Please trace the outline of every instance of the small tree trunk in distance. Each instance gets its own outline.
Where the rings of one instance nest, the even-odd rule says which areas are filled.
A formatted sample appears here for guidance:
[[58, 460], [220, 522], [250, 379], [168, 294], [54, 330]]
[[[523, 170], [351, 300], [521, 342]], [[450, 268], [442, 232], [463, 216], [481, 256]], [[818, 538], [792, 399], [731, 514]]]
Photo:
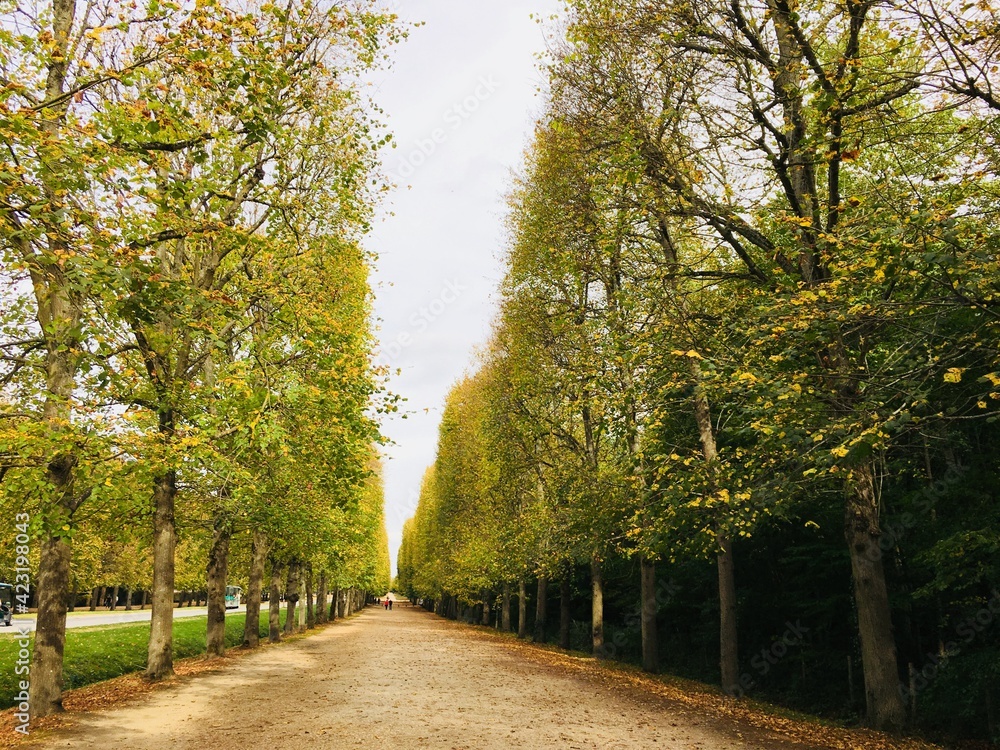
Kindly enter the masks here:
[[527, 635], [527, 614], [528, 610], [527, 603], [527, 584], [525, 579], [521, 578], [519, 582], [518, 633], [518, 638], [525, 638]]
[[147, 603], [148, 593], [149, 593], [147, 589], [143, 589], [142, 592], [140, 605], [140, 609], [143, 611]]
[[725, 534], [718, 532], [717, 539], [719, 550], [717, 555], [720, 603], [720, 670], [722, 687], [728, 694], [737, 694], [739, 686], [737, 611], [735, 576], [731, 542]]
[[284, 625], [283, 632], [287, 634], [294, 633], [296, 626], [296, 607], [299, 597], [299, 563], [293, 561], [289, 563], [285, 590], [286, 602], [286, 617]]
[[307, 568], [306, 581], [306, 597], [307, 603], [306, 622], [306, 626], [309, 630], [316, 627], [316, 615], [313, 594], [314, 573], [310, 564]]
[[103, 587], [95, 587], [92, 592], [92, 595], [89, 606], [89, 611], [96, 611], [97, 607], [100, 603], [100, 598], [103, 591]]
[[568, 572], [562, 577], [560, 584], [560, 620], [559, 643], [560, 647], [566, 650], [570, 649], [570, 636], [571, 614], [570, 602], [571, 594], [571, 584]]
[[896, 648], [892, 630], [891, 613], [879, 540], [880, 531], [872, 465], [867, 463], [852, 469], [845, 510], [845, 534], [850, 552], [861, 649], [868, 720], [877, 729], [897, 731], [903, 727], [905, 720], [905, 703], [900, 692]]
[[511, 626], [510, 587], [508, 583], [504, 583], [502, 593], [502, 605], [501, 609], [502, 623], [502, 630], [505, 632], [510, 632]]
[[266, 536], [261, 530], [255, 530], [252, 537], [251, 548], [251, 560], [246, 601], [246, 614], [243, 639], [242, 645], [247, 648], [256, 648], [259, 644], [260, 610], [268, 544]]
[[329, 618], [331, 622], [338, 618], [340, 591], [339, 587], [334, 587], [332, 595], [329, 610]]
[[228, 558], [231, 534], [230, 525], [226, 519], [218, 518], [216, 521], [206, 569], [207, 595], [207, 612], [206, 654], [210, 656], [223, 656], [225, 652], [225, 632], [226, 610], [225, 593], [228, 570]]
[[592, 646], [594, 657], [603, 658], [605, 654], [604, 643], [604, 617], [603, 594], [603, 584], [601, 562], [596, 553], [591, 560], [592, 594]]
[[272, 560], [271, 576], [269, 594], [269, 642], [274, 643], [279, 642], [281, 638], [280, 617], [280, 590], [282, 569], [280, 564], [276, 561]]
[[654, 673], [658, 671], [657, 616], [655, 565], [651, 560], [644, 557], [640, 560], [641, 618], [642, 666], [646, 672]]
[[133, 611], [133, 604], [132, 600], [133, 596], [133, 589], [129, 586], [126, 590], [126, 594], [125, 611]]
[[537, 643], [545, 642], [545, 638], [547, 611], [547, 577], [541, 574], [537, 581], [536, 608], [534, 628], [533, 641]]
[[119, 586], [115, 585], [112, 589], [112, 594], [111, 592], [109, 611], [116, 611], [117, 607], [117, 602], [119, 591]]
[[481, 619], [481, 624], [484, 626], [489, 626], [490, 622], [490, 613], [489, 592], [484, 590], [483, 597]]
[[307, 609], [310, 605], [308, 598], [306, 566], [301, 564], [299, 566], [299, 592], [306, 591], [306, 602], [302, 603], [301, 600], [298, 610], [298, 619], [296, 632], [304, 632], [306, 628], [307, 617], [306, 616]]
[[172, 676], [172, 631], [174, 598], [176, 533], [174, 513], [174, 506], [176, 491], [176, 474], [172, 469], [154, 478], [153, 591], [151, 622], [146, 675], [150, 679], [157, 680]]
[[316, 606], [316, 623], [321, 624], [328, 622], [328, 609], [327, 600], [328, 596], [327, 587], [326, 571], [324, 569], [319, 575]]
[[338, 615], [340, 618], [344, 618], [347, 614], [347, 590], [340, 590], [338, 593], [338, 603], [337, 601]]

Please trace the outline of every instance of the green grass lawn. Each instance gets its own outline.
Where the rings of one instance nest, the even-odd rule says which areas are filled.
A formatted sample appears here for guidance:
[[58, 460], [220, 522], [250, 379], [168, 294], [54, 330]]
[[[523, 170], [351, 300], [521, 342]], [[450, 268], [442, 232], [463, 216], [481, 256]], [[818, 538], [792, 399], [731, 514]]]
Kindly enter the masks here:
[[[149, 623], [143, 622], [68, 629], [67, 633], [64, 662], [64, 689], [71, 689], [144, 669], [146, 664]], [[175, 619], [173, 626], [173, 655], [176, 660], [205, 653], [207, 616]], [[14, 705], [12, 698], [18, 691], [16, 686], [23, 677], [15, 674], [15, 665], [18, 650], [17, 639], [4, 637], [0, 642], [0, 710]], [[245, 613], [226, 616], [226, 647], [238, 646], [242, 641]], [[268, 632], [267, 609], [262, 612], [260, 631], [262, 638], [266, 639]], [[281, 618], [283, 624], [286, 610], [282, 607]]]

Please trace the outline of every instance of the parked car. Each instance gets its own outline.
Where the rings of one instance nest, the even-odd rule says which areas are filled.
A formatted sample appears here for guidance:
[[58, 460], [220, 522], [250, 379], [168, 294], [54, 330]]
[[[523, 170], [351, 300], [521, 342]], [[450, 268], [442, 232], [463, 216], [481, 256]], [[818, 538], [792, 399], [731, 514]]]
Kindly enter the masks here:
[[0, 583], [0, 622], [4, 626], [10, 626], [12, 623], [12, 618], [14, 602], [14, 589], [13, 585], [5, 583]]

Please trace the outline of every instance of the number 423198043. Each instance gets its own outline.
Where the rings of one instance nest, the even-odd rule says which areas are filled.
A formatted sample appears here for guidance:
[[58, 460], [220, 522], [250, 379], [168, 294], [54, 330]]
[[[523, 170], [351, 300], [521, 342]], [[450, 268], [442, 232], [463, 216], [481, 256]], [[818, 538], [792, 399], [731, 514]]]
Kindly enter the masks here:
[[27, 513], [17, 513], [15, 519], [16, 541], [15, 598], [19, 605], [18, 609], [27, 606], [30, 589], [30, 570], [28, 557], [30, 538], [28, 532], [30, 518]]

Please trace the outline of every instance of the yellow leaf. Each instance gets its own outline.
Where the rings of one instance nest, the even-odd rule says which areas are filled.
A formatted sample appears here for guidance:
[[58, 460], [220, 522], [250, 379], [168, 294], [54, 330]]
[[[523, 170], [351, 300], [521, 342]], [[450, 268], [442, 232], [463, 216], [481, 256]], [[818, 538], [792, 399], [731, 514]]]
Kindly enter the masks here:
[[961, 382], [962, 376], [966, 368], [949, 368], [943, 377], [945, 382], [953, 383], [957, 383]]

